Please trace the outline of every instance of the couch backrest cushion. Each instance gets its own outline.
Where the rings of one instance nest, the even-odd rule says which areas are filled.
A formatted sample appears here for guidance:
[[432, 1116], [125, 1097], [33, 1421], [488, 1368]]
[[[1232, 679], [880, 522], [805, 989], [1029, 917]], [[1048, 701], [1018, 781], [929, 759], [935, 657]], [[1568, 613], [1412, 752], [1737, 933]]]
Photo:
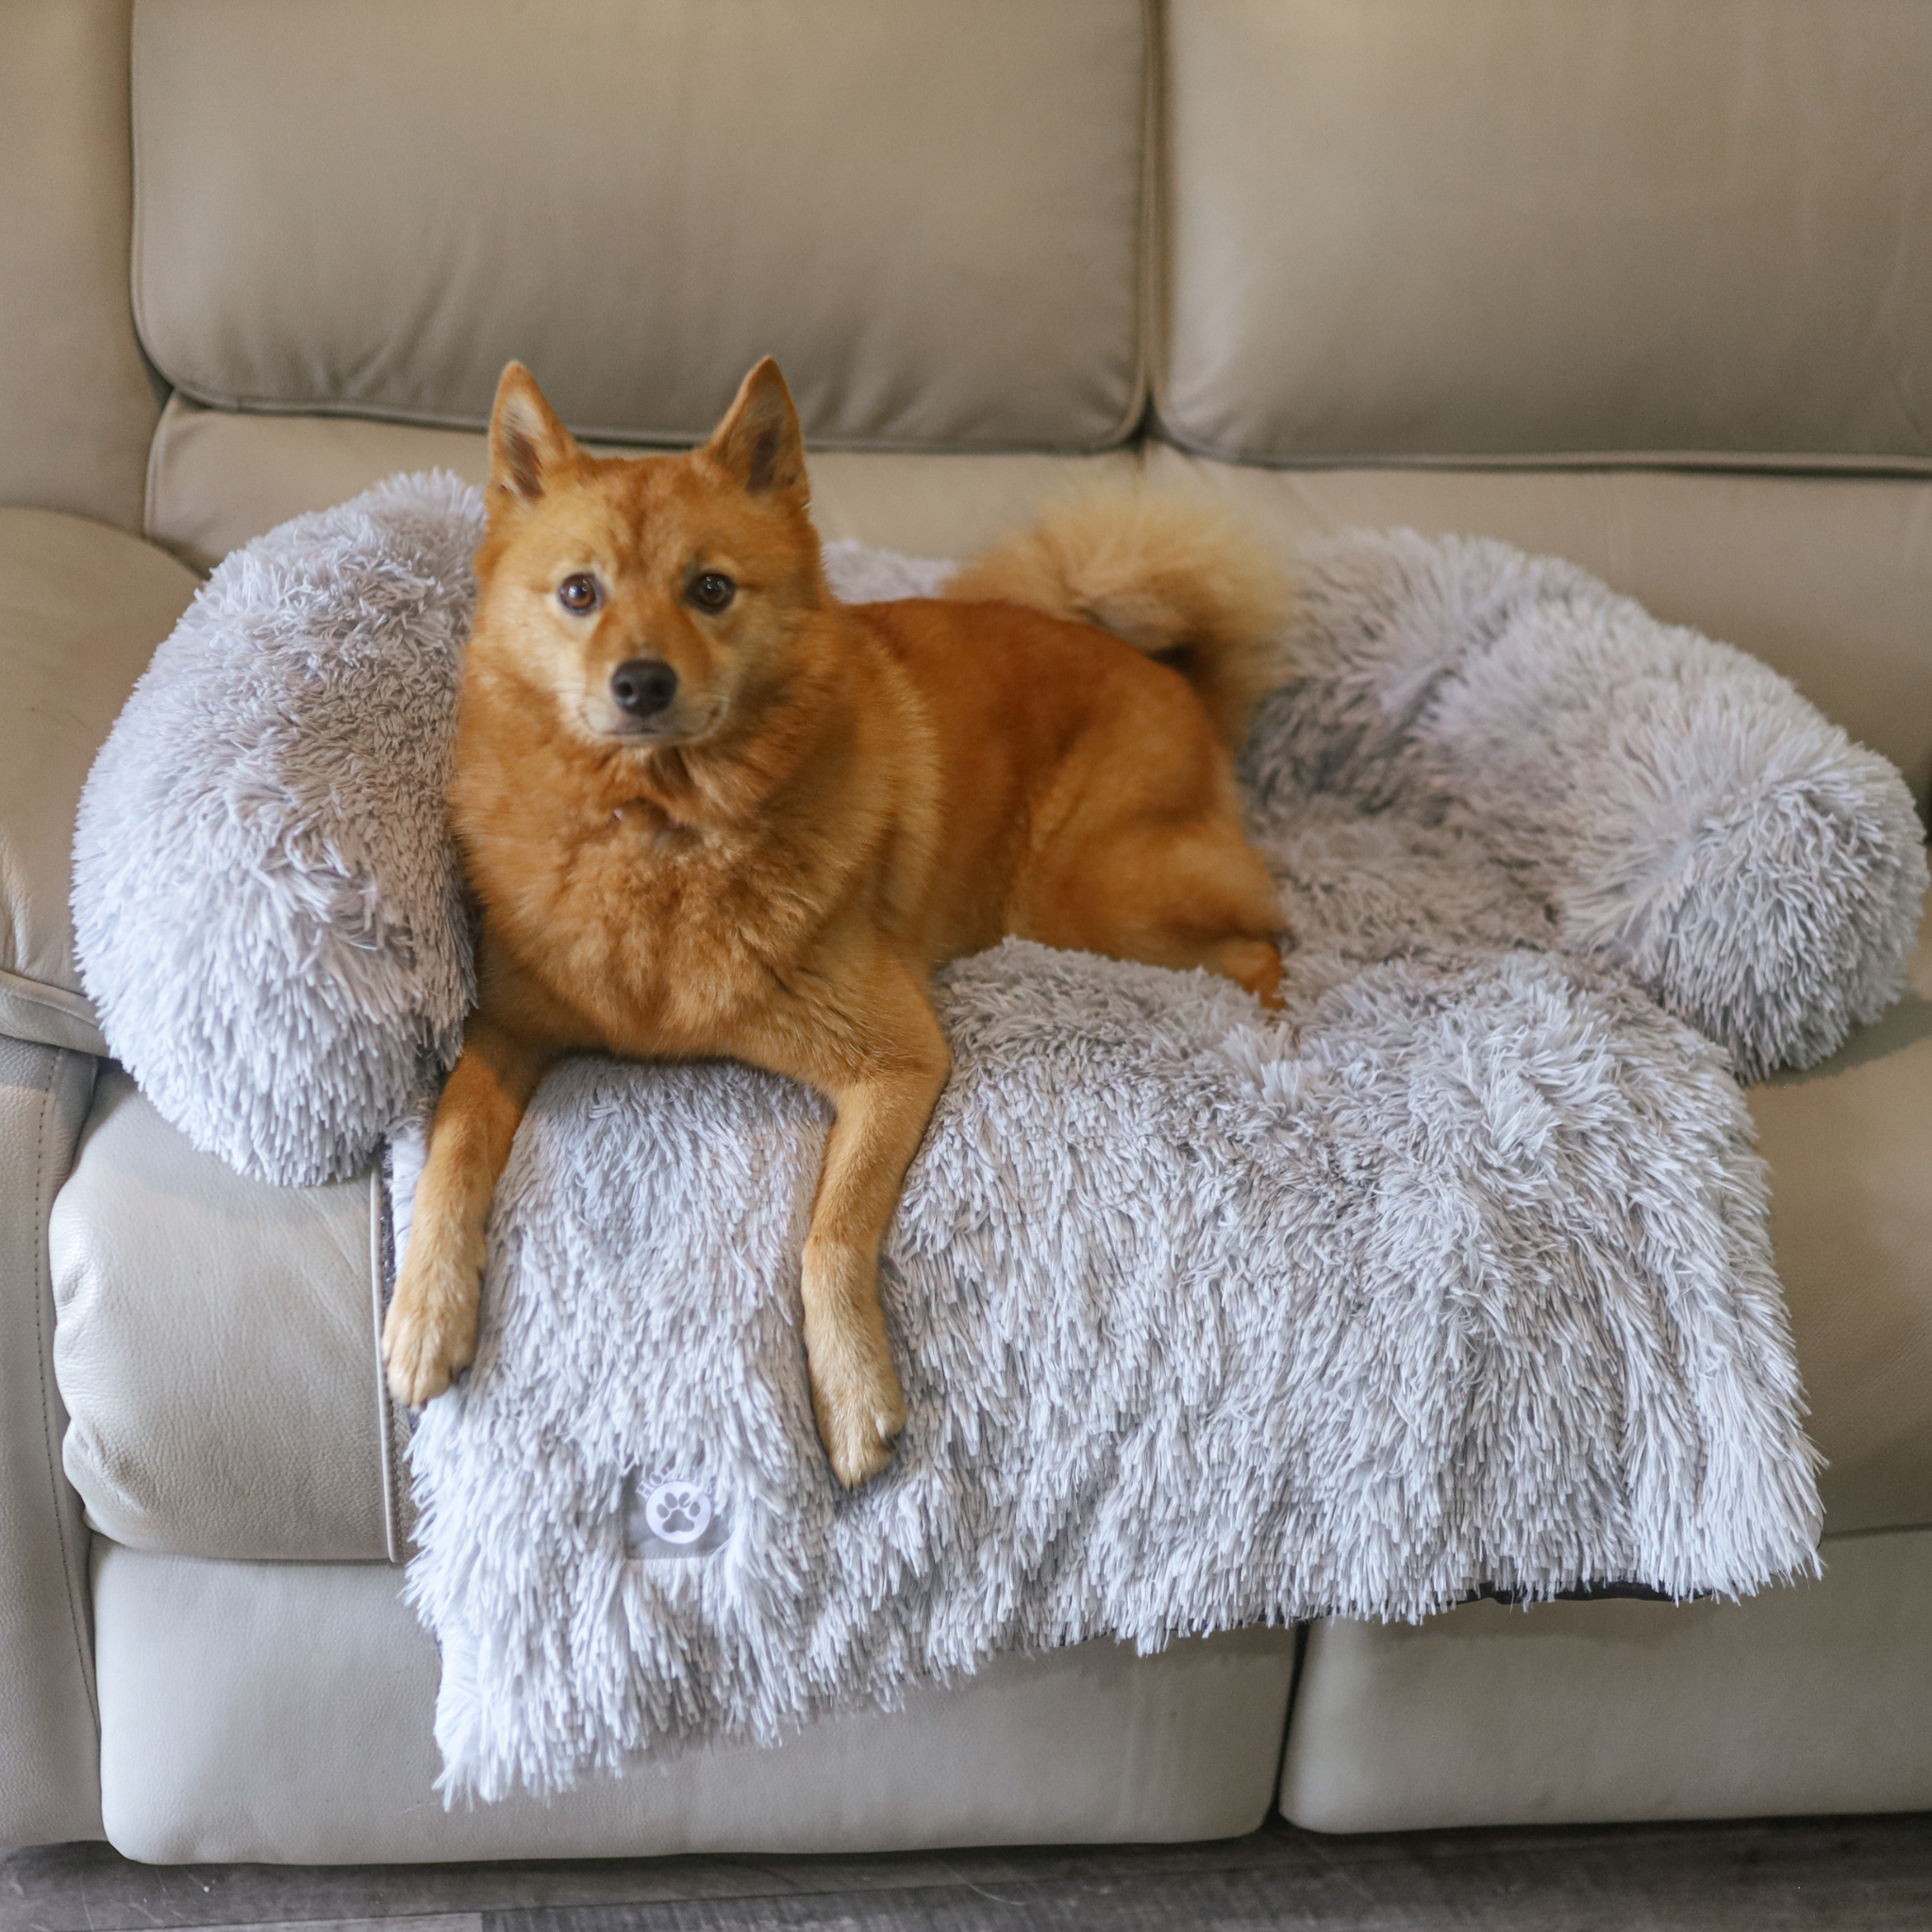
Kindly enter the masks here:
[[1932, 6], [1905, 0], [1173, 0], [1168, 11], [1167, 348], [1154, 381], [1167, 433], [1198, 452], [1269, 461], [1643, 456], [1932, 458]]
[[70, 511], [132, 529], [141, 524], [145, 457], [159, 408], [136, 340], [128, 299], [129, 193], [126, 68], [129, 26], [127, 0], [9, 0], [0, 10], [0, 174], [8, 200], [0, 224], [0, 502]]
[[1091, 448], [1122, 440], [1139, 418], [1148, 32], [1140, 0], [141, 0], [135, 20], [136, 308], [150, 355], [189, 395], [225, 407], [341, 412], [461, 426], [483, 423], [505, 360], [525, 359], [574, 427], [612, 440], [683, 440], [708, 429], [758, 356], [779, 357], [815, 441], [887, 446]]

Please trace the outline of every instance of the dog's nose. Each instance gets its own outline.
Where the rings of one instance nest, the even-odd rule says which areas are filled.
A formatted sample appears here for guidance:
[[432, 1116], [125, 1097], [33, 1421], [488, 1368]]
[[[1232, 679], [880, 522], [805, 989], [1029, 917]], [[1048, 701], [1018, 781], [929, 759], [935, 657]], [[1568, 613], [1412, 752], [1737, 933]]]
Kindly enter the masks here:
[[640, 720], [661, 712], [672, 702], [679, 679], [674, 667], [662, 660], [633, 658], [621, 663], [610, 675], [610, 691], [615, 702], [624, 711]]

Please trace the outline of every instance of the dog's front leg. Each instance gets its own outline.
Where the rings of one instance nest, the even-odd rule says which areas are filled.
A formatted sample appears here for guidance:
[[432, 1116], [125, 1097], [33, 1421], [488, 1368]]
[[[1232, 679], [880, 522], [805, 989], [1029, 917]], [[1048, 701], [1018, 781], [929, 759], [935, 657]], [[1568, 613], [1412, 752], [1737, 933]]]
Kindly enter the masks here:
[[808, 1372], [819, 1433], [837, 1478], [850, 1489], [885, 1469], [905, 1421], [904, 1394], [891, 1354], [877, 1287], [879, 1249], [898, 1202], [903, 1182], [951, 1067], [947, 1046], [924, 991], [910, 976], [894, 974], [852, 994], [852, 1008], [864, 1015], [862, 1048], [808, 1052], [780, 1069], [825, 1092], [836, 1109], [804, 1251], [801, 1286]]
[[390, 1388], [395, 1400], [418, 1407], [443, 1391], [475, 1357], [488, 1214], [520, 1120], [550, 1058], [478, 1013], [468, 1024], [461, 1056], [442, 1094], [432, 1127], [427, 1159], [419, 1183], [408, 1245], [384, 1324], [383, 1346]]

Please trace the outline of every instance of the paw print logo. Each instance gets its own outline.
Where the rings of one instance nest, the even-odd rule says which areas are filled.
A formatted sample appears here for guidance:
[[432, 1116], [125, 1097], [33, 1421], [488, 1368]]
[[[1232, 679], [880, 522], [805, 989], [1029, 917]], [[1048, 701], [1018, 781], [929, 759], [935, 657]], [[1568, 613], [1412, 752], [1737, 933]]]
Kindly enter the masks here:
[[702, 1537], [712, 1520], [713, 1507], [708, 1496], [702, 1491], [678, 1481], [658, 1485], [645, 1499], [645, 1517], [652, 1532], [664, 1541], [675, 1544], [690, 1544]]

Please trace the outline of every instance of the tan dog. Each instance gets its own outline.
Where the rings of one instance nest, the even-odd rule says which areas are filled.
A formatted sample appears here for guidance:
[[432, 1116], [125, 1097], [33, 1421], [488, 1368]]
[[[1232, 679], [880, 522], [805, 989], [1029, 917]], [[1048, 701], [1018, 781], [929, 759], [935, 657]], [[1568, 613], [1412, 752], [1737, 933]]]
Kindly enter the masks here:
[[808, 1083], [835, 1107], [801, 1269], [805, 1339], [818, 1428], [839, 1480], [854, 1486], [886, 1467], [905, 1412], [876, 1291], [879, 1246], [950, 1063], [927, 994], [933, 967], [1013, 936], [1168, 966], [1212, 968], [1274, 1003], [1280, 972], [1275, 890], [1241, 832], [1229, 756], [1269, 675], [1263, 647], [1286, 616], [1286, 588], [1259, 548], [1190, 506], [1133, 494], [1081, 504], [970, 568], [941, 600], [841, 607], [824, 585], [796, 412], [774, 362], [755, 368], [710, 441], [686, 456], [599, 460], [581, 452], [520, 364], [505, 371], [491, 424], [491, 475], [450, 797], [455, 830], [484, 914], [477, 1008], [436, 1116], [411, 1239], [383, 1334], [391, 1388], [402, 1402], [426, 1403], [473, 1358], [489, 1208], [521, 1115], [546, 1067], [575, 1050], [677, 1059], [727, 1055]]

